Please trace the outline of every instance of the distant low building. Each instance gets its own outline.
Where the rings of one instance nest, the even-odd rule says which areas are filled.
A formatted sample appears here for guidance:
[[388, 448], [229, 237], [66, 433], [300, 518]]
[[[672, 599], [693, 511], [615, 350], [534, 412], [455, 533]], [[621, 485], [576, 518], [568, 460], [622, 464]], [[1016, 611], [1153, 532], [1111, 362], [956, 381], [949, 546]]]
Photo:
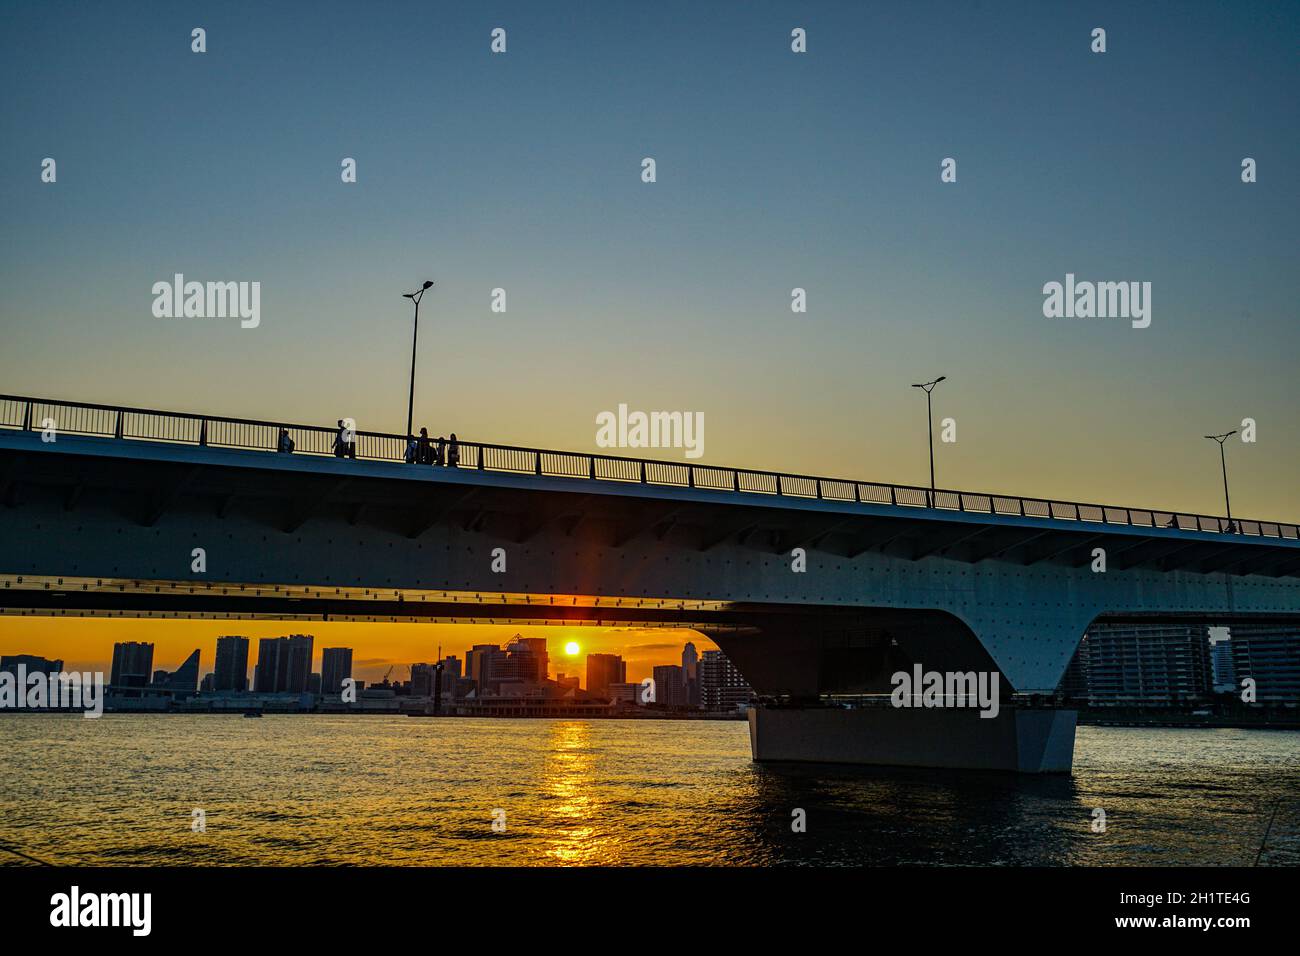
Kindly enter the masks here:
[[27, 675], [37, 673], [48, 675], [62, 673], [64, 661], [60, 659], [49, 659], [36, 655], [16, 654], [0, 656], [0, 671], [6, 672], [17, 675], [19, 666], [24, 667]]
[[641, 705], [641, 691], [642, 687], [639, 682], [617, 682], [608, 685], [607, 691], [610, 701], [617, 705]]

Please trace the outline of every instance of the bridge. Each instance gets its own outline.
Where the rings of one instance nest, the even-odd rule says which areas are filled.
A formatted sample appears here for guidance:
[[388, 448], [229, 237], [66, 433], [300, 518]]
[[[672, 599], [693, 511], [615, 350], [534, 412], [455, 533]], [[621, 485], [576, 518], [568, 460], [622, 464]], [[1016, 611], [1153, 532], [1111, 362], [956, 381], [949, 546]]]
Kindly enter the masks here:
[[[405, 435], [358, 431], [355, 460], [333, 457], [333, 428], [0, 395], [0, 612], [8, 614], [221, 617], [390, 621], [553, 622], [696, 628], [716, 641], [769, 704], [749, 712], [754, 758], [1059, 771], [1072, 765], [1074, 712], [1052, 706], [1050, 699], [1086, 628], [1096, 621], [1184, 619], [1225, 624], [1300, 619], [1300, 530], [1296, 524], [942, 489], [461, 441], [459, 467], [407, 464]], [[983, 718], [974, 710], [826, 706], [840, 696], [889, 693], [892, 673], [920, 664], [926, 671], [994, 673], [1004, 702], [997, 718]], [[275, 451], [282, 427], [295, 439], [294, 454]]]

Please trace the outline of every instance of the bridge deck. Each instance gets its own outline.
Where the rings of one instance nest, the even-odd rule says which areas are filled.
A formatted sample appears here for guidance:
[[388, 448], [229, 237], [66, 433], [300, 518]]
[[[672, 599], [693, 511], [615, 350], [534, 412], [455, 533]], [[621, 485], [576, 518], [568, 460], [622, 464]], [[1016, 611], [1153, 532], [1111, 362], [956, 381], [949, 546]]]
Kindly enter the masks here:
[[[600, 484], [728, 492], [738, 497], [874, 504], [921, 511], [980, 515], [993, 518], [1020, 518], [1300, 541], [1300, 526], [1294, 523], [1230, 518], [1157, 509], [1107, 505], [981, 492], [970, 492], [697, 464], [460, 441], [460, 468], [455, 470], [580, 480]], [[333, 459], [334, 428], [4, 395], [0, 395], [0, 430], [40, 431], [48, 420], [60, 434], [107, 437], [124, 442], [159, 442], [208, 448], [274, 453], [281, 427], [295, 440], [295, 455]], [[359, 461], [403, 463], [407, 437], [389, 433], [356, 431], [356, 456]]]

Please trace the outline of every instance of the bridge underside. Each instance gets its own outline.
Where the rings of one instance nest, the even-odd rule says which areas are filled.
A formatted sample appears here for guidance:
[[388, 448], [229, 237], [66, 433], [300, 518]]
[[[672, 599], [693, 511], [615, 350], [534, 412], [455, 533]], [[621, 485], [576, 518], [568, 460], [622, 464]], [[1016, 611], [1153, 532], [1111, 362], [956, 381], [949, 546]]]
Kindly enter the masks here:
[[[797, 760], [799, 753], [852, 762], [900, 762], [896, 741], [912, 738], [916, 759], [961, 766], [973, 747], [1008, 769], [1059, 769], [1062, 740], [1073, 724], [1020, 715], [968, 724], [971, 714], [832, 717], [812, 703], [832, 695], [888, 693], [890, 674], [917, 664], [928, 670], [991, 672], [1004, 696], [1052, 693], [1087, 626], [1094, 620], [1181, 618], [1221, 623], [1300, 618], [1300, 543], [1180, 530], [802, 499], [542, 477], [67, 437], [45, 447], [34, 434], [0, 433], [0, 611], [6, 614], [298, 618], [329, 620], [507, 622], [689, 627], [708, 634], [727, 652], [756, 691], [785, 705], [754, 719], [755, 757]], [[1098, 546], [1109, 554], [1105, 574], [1090, 568]]]
[[848, 695], [882, 695], [892, 691], [891, 674], [941, 659], [948, 668], [997, 674], [995, 664], [968, 626], [945, 612], [883, 608], [815, 608], [806, 606], [541, 595], [403, 591], [398, 592], [282, 586], [196, 585], [192, 582], [87, 580], [0, 576], [0, 612], [19, 615], [199, 618], [246, 618], [492, 624], [538, 624], [689, 628], [704, 633], [721, 646], [766, 702], [750, 711], [750, 737], [756, 761], [808, 761], [1012, 770], [1019, 772], [1068, 771], [1072, 759], [1073, 713], [1014, 704], [1010, 685], [998, 675], [1000, 712], [988, 719], [973, 711], [899, 711], [877, 705], [847, 710], [826, 704], [825, 698]]

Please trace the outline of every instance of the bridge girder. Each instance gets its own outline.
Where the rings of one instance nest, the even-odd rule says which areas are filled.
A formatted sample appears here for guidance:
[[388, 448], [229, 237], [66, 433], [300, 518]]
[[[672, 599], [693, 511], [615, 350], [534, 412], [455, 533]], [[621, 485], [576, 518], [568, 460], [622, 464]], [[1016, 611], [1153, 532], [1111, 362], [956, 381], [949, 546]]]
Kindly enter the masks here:
[[[1050, 691], [1089, 621], [1114, 611], [1209, 615], [1234, 608], [1245, 613], [1300, 613], [1300, 542], [1221, 536], [1205, 532], [690, 489], [490, 473], [201, 448], [61, 437], [53, 449], [0, 432], [0, 489], [23, 484], [23, 504], [3, 512], [6, 535], [0, 535], [0, 575], [45, 574], [136, 580], [185, 580], [194, 544], [206, 545], [212, 574], [237, 585], [270, 583], [496, 591], [504, 587], [527, 594], [596, 594], [600, 599], [723, 600], [773, 607], [795, 604], [817, 609], [887, 607], [903, 612], [940, 611], [962, 621], [1018, 690]], [[1121, 558], [1106, 575], [1093, 575], [1077, 557], [1098, 541]], [[487, 552], [501, 546], [512, 549], [507, 576], [490, 575]], [[806, 573], [795, 573], [779, 549], [810, 547]], [[138, 525], [139, 501], [147, 494], [157, 515], [153, 527]], [[15, 590], [0, 588], [0, 602], [15, 606]], [[77, 497], [75, 517], [66, 508], [70, 494]]]

